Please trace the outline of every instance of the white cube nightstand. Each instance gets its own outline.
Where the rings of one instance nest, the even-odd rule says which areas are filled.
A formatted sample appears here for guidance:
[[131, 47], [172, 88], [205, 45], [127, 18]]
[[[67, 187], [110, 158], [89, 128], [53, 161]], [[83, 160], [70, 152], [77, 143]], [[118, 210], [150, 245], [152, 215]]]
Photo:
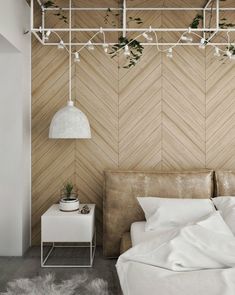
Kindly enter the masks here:
[[[95, 204], [88, 204], [90, 210], [90, 214], [82, 214], [78, 211], [70, 212], [63, 212], [59, 210], [59, 205], [55, 204], [50, 207], [41, 217], [41, 267], [92, 267], [95, 253], [96, 243], [95, 218]], [[69, 246], [64, 246], [56, 245], [56, 243], [88, 243], [90, 244], [87, 246], [78, 245], [73, 247], [90, 247], [90, 264], [86, 265], [50, 265], [46, 263], [52, 252], [56, 247], [71, 247]], [[52, 246], [44, 258], [43, 248], [45, 243], [52, 243]], [[80, 207], [81, 209], [83, 205], [81, 203]]]

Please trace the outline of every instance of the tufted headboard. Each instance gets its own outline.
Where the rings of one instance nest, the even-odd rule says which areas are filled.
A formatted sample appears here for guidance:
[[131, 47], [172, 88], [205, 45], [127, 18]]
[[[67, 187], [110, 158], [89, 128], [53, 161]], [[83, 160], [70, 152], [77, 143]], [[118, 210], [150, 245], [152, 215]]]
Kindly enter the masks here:
[[126, 232], [130, 230], [130, 225], [134, 222], [144, 220], [144, 214], [136, 199], [137, 196], [152, 196], [165, 197], [188, 198], [209, 198], [213, 196], [213, 171], [207, 170], [201, 170], [199, 171], [165, 172], [151, 171], [105, 171], [103, 211], [103, 224], [104, 228], [103, 239], [103, 249], [105, 257], [115, 257], [119, 256], [120, 243], [122, 235]]

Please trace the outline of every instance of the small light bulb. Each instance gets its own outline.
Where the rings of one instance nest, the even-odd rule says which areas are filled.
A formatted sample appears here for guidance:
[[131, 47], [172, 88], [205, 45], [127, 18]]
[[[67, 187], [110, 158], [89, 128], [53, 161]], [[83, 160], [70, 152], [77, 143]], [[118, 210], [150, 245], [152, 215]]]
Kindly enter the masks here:
[[80, 56], [78, 52], [75, 52], [74, 54], [75, 58], [74, 56], [74, 62], [80, 62]]
[[206, 42], [205, 38], [201, 38], [199, 48], [201, 49], [205, 49], [206, 44], [204, 43]]
[[124, 55], [127, 57], [131, 56], [130, 55], [130, 53], [128, 45], [125, 45], [124, 50]]
[[231, 60], [232, 56], [232, 52], [228, 50], [227, 49], [226, 54]]
[[152, 42], [153, 40], [154, 39], [150, 36], [145, 32], [142, 34], [144, 38], [145, 38], [147, 42]]
[[102, 44], [104, 45], [102, 45], [105, 53], [107, 53], [108, 52], [109, 44], [105, 43]]
[[180, 39], [183, 41], [190, 43], [194, 40], [193, 39], [192, 37], [187, 37], [189, 36], [182, 35]]
[[65, 46], [63, 41], [62, 39], [58, 45], [58, 49], [64, 49], [64, 45]]
[[90, 39], [87, 44], [88, 51], [89, 50], [94, 50], [95, 49], [93, 44]]
[[173, 58], [173, 52], [172, 48], [169, 48], [167, 54], [168, 59], [169, 58]]
[[215, 47], [214, 57], [215, 56], [216, 57], [220, 57], [220, 52], [218, 47]]
[[50, 37], [51, 32], [52, 31], [48, 30], [45, 35], [44, 38], [45, 40], [49, 40], [49, 35]]

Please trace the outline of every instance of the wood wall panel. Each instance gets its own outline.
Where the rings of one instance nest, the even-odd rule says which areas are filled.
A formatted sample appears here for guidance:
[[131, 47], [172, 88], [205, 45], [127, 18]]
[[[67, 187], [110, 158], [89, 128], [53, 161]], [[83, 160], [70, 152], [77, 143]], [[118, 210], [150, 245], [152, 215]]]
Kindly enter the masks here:
[[208, 48], [207, 53], [206, 82], [206, 156], [206, 166], [215, 168], [216, 169], [235, 169], [235, 94], [235, 63], [230, 61], [225, 62], [221, 62], [221, 58], [217, 59], [213, 58], [213, 51]]
[[113, 60], [110, 63], [110, 57], [105, 54], [102, 48], [97, 48], [95, 52], [87, 51], [82, 54], [82, 59], [76, 70], [76, 93], [77, 105], [87, 114], [92, 130], [92, 139], [83, 141], [76, 140], [76, 154], [75, 158], [76, 168], [76, 182], [79, 189], [82, 201], [87, 202], [96, 203], [96, 215], [97, 221], [98, 241], [101, 242], [102, 238], [102, 210], [103, 204], [102, 200], [103, 180], [103, 173], [104, 169], [118, 169], [118, 71], [117, 62]]
[[[174, 47], [172, 59], [167, 58], [165, 53], [163, 57], [162, 82], [162, 167], [165, 170], [178, 169], [205, 168], [205, 74], [205, 51], [195, 47], [186, 47]], [[184, 27], [188, 27], [194, 16], [194, 12], [189, 12], [182, 17], [182, 12], [163, 12], [162, 19], [163, 27], [169, 26]], [[179, 39], [179, 34], [171, 32], [163, 34], [163, 40], [167, 41], [171, 39], [175, 42]]]
[[[121, 67], [125, 64], [125, 60], [120, 60], [119, 81], [119, 167], [126, 169], [161, 169], [161, 83], [162, 61], [161, 54], [157, 52], [156, 48], [150, 46], [146, 46], [141, 62], [134, 67], [128, 70]], [[143, 22], [142, 26], [147, 27], [151, 25], [154, 27], [161, 27], [161, 13], [145, 12], [138, 12], [130, 15], [133, 17], [140, 17]], [[130, 25], [133, 26], [132, 22]]]
[[[97, 207], [96, 221], [98, 234], [98, 243], [102, 242], [102, 208], [103, 170], [108, 169], [154, 169], [158, 170], [208, 168], [235, 169], [235, 101], [235, 64], [222, 62], [214, 59], [212, 50], [200, 50], [196, 47], [174, 48], [174, 59], [167, 59], [165, 53], [158, 53], [155, 47], [146, 46], [141, 62], [130, 70], [122, 69], [123, 59], [112, 59], [99, 48], [94, 51], [83, 50], [81, 54], [81, 62], [73, 67], [73, 96], [77, 105], [88, 117], [92, 130], [92, 140], [48, 140], [49, 124], [54, 113], [66, 104], [68, 96], [68, 57], [65, 52], [51, 47], [43, 47], [33, 38], [32, 47], [32, 194], [32, 244], [38, 244], [40, 240], [40, 217], [50, 205], [59, 200], [59, 194], [62, 184], [67, 180], [71, 180], [78, 186], [80, 201], [96, 203]], [[135, 12], [135, 16], [141, 17], [145, 21], [145, 25], [164, 26], [188, 26], [194, 15], [187, 17], [181, 17], [175, 13], [158, 14], [151, 12]], [[103, 17], [97, 14], [92, 19], [92, 26], [99, 27]], [[73, 24], [81, 26], [91, 21], [82, 15]], [[170, 33], [158, 36], [166, 40], [176, 40], [178, 35]], [[136, 2], [132, 1], [131, 5], [141, 5], [155, 4], [152, 0]], [[189, 7], [191, 2], [180, 0], [175, 4]], [[56, 25], [56, 19], [47, 19], [51, 26]], [[76, 34], [72, 36], [79, 40], [85, 36]], [[166, 6], [172, 5], [172, 1], [164, 1]], [[118, 2], [113, 0], [112, 6]], [[117, 38], [114, 33], [113, 38]]]

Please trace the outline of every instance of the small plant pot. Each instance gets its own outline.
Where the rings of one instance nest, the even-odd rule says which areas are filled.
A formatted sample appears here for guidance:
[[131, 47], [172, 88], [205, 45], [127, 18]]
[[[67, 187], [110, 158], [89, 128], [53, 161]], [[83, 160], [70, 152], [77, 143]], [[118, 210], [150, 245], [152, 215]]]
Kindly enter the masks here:
[[79, 210], [79, 202], [78, 198], [74, 197], [68, 198], [66, 198], [65, 197], [61, 199], [59, 204], [59, 208], [61, 211], [70, 212]]

